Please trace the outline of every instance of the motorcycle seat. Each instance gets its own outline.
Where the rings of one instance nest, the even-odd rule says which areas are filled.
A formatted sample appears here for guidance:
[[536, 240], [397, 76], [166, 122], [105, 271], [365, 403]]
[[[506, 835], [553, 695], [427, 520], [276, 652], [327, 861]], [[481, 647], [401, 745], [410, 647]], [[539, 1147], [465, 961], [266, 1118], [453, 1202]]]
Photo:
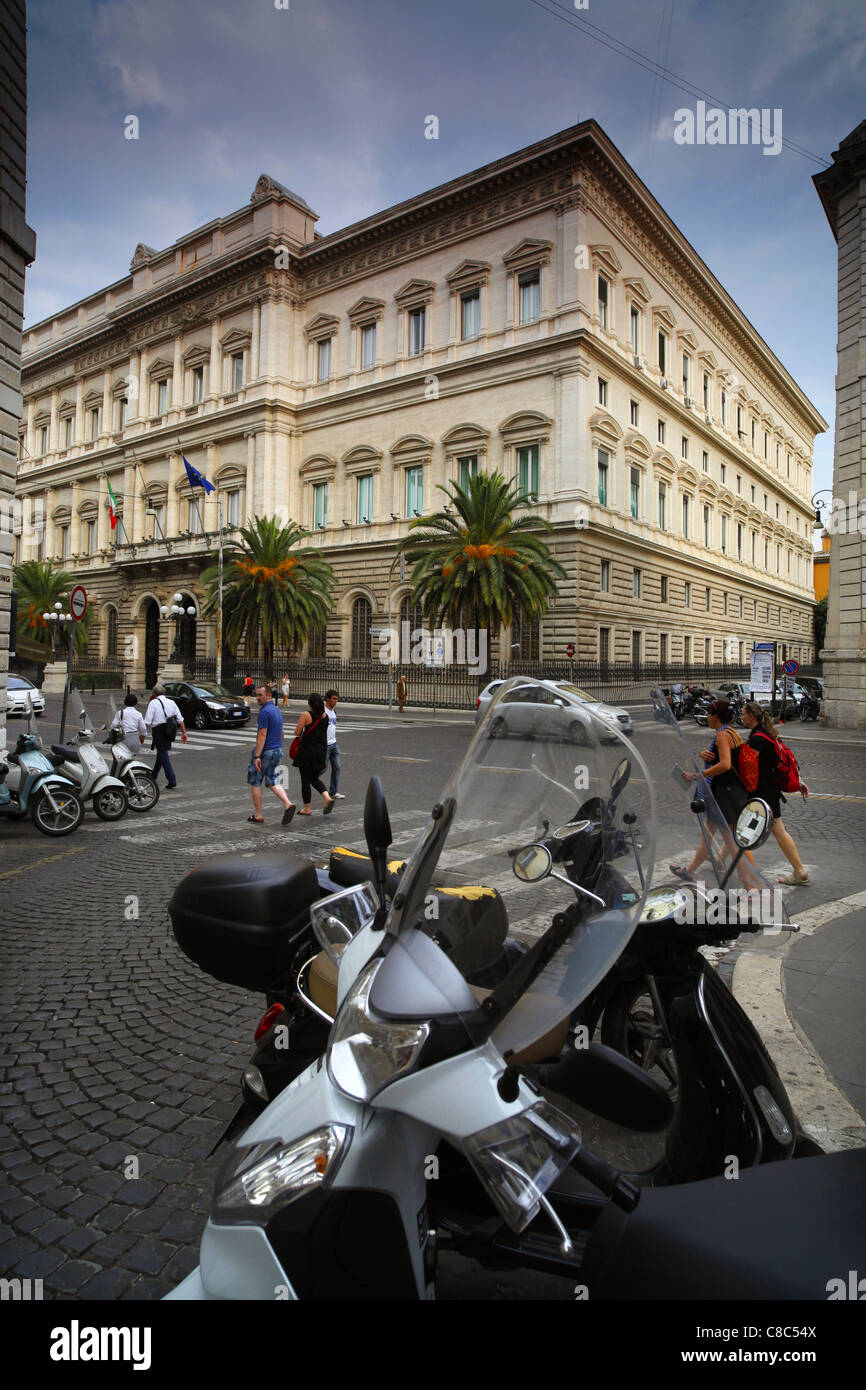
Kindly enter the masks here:
[[51, 751], [60, 757], [65, 761], [76, 763], [80, 761], [78, 752], [74, 747], [58, 744], [50, 744]]
[[856, 1149], [809, 1158], [775, 1162], [741, 1170], [736, 1182], [723, 1176], [675, 1186], [644, 1189], [636, 1209], [628, 1216], [611, 1203], [601, 1215], [590, 1239], [581, 1275], [593, 1299], [786, 1300], [827, 1300], [834, 1283], [847, 1280], [848, 1272], [862, 1265], [862, 1253], [866, 1243], [866, 1203], [862, 1198], [866, 1177], [866, 1149]]

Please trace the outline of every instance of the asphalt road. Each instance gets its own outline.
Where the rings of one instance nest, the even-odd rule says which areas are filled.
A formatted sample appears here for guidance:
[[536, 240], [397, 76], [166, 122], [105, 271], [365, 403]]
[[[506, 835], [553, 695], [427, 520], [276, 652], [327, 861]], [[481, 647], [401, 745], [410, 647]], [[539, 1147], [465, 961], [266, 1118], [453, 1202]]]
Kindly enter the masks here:
[[[179, 953], [170, 931], [165, 905], [180, 876], [213, 852], [281, 846], [324, 863], [334, 843], [363, 848], [362, 809], [367, 780], [377, 772], [385, 784], [397, 852], [408, 853], [473, 732], [472, 720], [460, 714], [342, 710], [343, 800], [327, 820], [314, 792], [314, 817], [282, 829], [278, 803], [265, 792], [265, 827], [246, 824], [251, 804], [244, 778], [254, 731], [196, 734], [175, 756], [179, 790], [163, 796], [152, 814], [105, 825], [88, 813], [81, 831], [63, 840], [45, 838], [28, 822], [0, 824], [0, 1100], [0, 1277], [42, 1278], [48, 1297], [149, 1299], [161, 1296], [193, 1267], [218, 1160], [206, 1155], [236, 1105], [237, 1080], [263, 1006], [256, 996], [210, 981]], [[866, 746], [807, 726], [792, 741], [814, 797], [792, 800], [785, 815], [813, 881], [791, 903], [800, 909], [862, 889], [866, 814]], [[571, 1283], [523, 1274], [482, 1274], [450, 1256], [443, 1264], [442, 1295], [460, 1298], [572, 1298]], [[652, 1147], [586, 1117], [587, 1139], [615, 1163], [650, 1161]], [[47, 743], [57, 736], [57, 701], [36, 727]], [[772, 841], [759, 855], [768, 874], [787, 867]], [[686, 728], [689, 741], [703, 747], [707, 731]], [[641, 715], [634, 736], [641, 747]], [[297, 800], [297, 773], [289, 792]]]

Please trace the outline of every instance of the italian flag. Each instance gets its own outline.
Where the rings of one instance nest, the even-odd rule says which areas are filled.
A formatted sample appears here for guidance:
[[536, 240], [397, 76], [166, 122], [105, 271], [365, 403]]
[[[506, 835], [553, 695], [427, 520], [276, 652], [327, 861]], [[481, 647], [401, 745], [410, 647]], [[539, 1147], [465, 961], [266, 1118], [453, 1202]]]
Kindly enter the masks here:
[[118, 519], [117, 500], [108, 477], [106, 476], [107, 485], [109, 497], [109, 504], [110, 526], [113, 532], [116, 527]]

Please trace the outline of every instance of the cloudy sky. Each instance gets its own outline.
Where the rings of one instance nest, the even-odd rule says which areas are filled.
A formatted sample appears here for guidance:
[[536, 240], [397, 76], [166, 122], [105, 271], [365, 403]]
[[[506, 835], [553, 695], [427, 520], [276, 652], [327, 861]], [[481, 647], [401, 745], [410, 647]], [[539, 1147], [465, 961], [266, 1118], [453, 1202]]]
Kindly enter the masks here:
[[[37, 259], [28, 273], [26, 308], [28, 325], [126, 274], [138, 241], [161, 249], [195, 226], [244, 205], [263, 170], [301, 194], [319, 215], [318, 230], [325, 234], [592, 116], [597, 120], [832, 426], [816, 443], [816, 487], [832, 482], [836, 311], [836, 247], [811, 179], [866, 113], [866, 9], [856, 0], [570, 0], [185, 0], [29, 0], [29, 223], [37, 231]], [[674, 141], [676, 110], [694, 107], [701, 91], [722, 106], [781, 109], [784, 144], [778, 155], [764, 155], [759, 146], [684, 145]], [[139, 140], [123, 138], [128, 115], [139, 118]], [[438, 116], [439, 139], [425, 139], [425, 117]]]

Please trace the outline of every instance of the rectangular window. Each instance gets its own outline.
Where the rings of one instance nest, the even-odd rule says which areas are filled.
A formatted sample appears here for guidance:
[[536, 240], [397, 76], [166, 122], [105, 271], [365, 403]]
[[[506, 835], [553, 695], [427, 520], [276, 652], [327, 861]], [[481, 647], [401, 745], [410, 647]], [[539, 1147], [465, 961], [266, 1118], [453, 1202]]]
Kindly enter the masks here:
[[70, 555], [70, 526], [62, 526], [60, 530], [61, 543], [60, 544], [59, 552], [62, 559], [68, 559]]
[[667, 603], [668, 599], [668, 578], [665, 574], [660, 577], [660, 603]]
[[754, 505], [755, 501], [755, 496], [756, 490], [754, 485], [751, 485], [751, 501]]
[[763, 455], [765, 460], [768, 460], [768, 455], [769, 435], [765, 430], [763, 440]]
[[192, 369], [192, 403], [197, 404], [202, 401], [204, 393], [204, 366], [199, 366]]
[[243, 387], [244, 381], [244, 353], [234, 353], [231, 358], [231, 389], [234, 393], [238, 391]]
[[705, 473], [709, 473], [709, 455], [707, 451], [703, 451], [702, 456], [702, 471]]
[[725, 484], [726, 476], [726, 466], [724, 463], [720, 463], [720, 480], [723, 485]]
[[659, 331], [658, 336], [658, 368], [663, 377], [665, 375], [666, 367], [666, 336], [663, 332]]
[[100, 426], [100, 411], [97, 406], [89, 411], [90, 433], [90, 440], [94, 441], [98, 438]]
[[357, 495], [358, 499], [357, 520], [360, 525], [372, 521], [373, 481], [373, 475], [362, 475], [357, 478]]
[[41, 426], [39, 430], [39, 453], [43, 455], [48, 452], [48, 436], [49, 432], [47, 426]]
[[687, 437], [683, 436], [681, 439], [681, 456], [684, 460], [688, 459], [689, 442]]
[[689, 532], [690, 509], [689, 507], [690, 499], [688, 493], [682, 496], [682, 533], [684, 538], [688, 538]]
[[600, 505], [606, 507], [608, 503], [609, 469], [609, 457], [603, 450], [598, 450], [597, 472], [598, 498]]
[[599, 322], [602, 328], [608, 328], [609, 294], [609, 286], [605, 278], [599, 275], [597, 278], [597, 309]]
[[666, 511], [667, 491], [665, 482], [659, 482], [658, 487], [658, 524], [661, 529], [666, 529]]
[[756, 421], [752, 418], [751, 425], [751, 445], [752, 451], [756, 451], [756, 442], [757, 426]]
[[711, 638], [708, 637], [704, 639], [704, 663], [709, 666], [711, 663], [711, 657], [712, 645]]
[[636, 568], [633, 571], [633, 598], [638, 599], [641, 597], [641, 573], [640, 569]]
[[464, 491], [468, 490], [470, 479], [477, 476], [478, 470], [478, 460], [476, 455], [458, 458], [458, 481], [459, 485]]
[[411, 517], [421, 516], [423, 512], [423, 467], [418, 466], [406, 469], [406, 516]]
[[685, 581], [684, 590], [684, 604], [687, 608], [691, 606], [692, 586], [690, 581]]
[[710, 587], [706, 587], [705, 592], [706, 604], [706, 608], [707, 612], [711, 612], [712, 600], [712, 595]]
[[725, 592], [723, 601], [724, 613], [725, 616], [728, 616], [729, 602], [729, 598], [727, 592]]
[[477, 289], [462, 294], [460, 303], [461, 311], [461, 340], [466, 341], [475, 339], [479, 336], [480, 320], [480, 294]]
[[610, 657], [610, 629], [606, 627], [599, 628], [599, 661], [601, 665], [608, 665]]
[[640, 485], [641, 477], [640, 470], [635, 467], [630, 467], [630, 513], [633, 519], [638, 519], [640, 507]]
[[658, 441], [661, 445], [665, 443], [666, 426], [664, 420], [658, 419]]
[[126, 397], [122, 397], [117, 400], [116, 407], [116, 428], [118, 432], [123, 431], [126, 425], [128, 406], [128, 401]]
[[603, 592], [609, 592], [610, 588], [610, 570], [611, 568], [609, 559], [600, 561], [600, 590]]
[[745, 438], [745, 432], [743, 428], [743, 408], [738, 405], [737, 408], [737, 433], [739, 438]]
[[691, 663], [692, 655], [692, 640], [690, 636], [684, 636], [684, 661], [687, 665]]
[[227, 494], [226, 520], [228, 525], [234, 527], [240, 527], [240, 490], [235, 490]]
[[741, 620], [744, 616], [744, 601], [743, 596], [739, 596], [739, 616]]
[[752, 530], [751, 539], [751, 562], [753, 566], [756, 564], [756, 551], [757, 533]]
[[640, 312], [633, 304], [630, 309], [630, 340], [633, 353], [636, 355], [640, 353]]
[[668, 659], [668, 634], [662, 633], [659, 637], [659, 658], [661, 664], [666, 664]]
[[409, 356], [419, 356], [424, 352], [426, 343], [426, 307], [421, 307], [409, 312], [408, 318], [409, 330]]
[[361, 331], [361, 370], [369, 370], [375, 365], [377, 349], [377, 327], [376, 322], [362, 326]]
[[641, 639], [642, 633], [638, 630], [632, 630], [632, 661], [634, 666], [639, 667], [641, 660]]
[[775, 461], [777, 470], [780, 469], [781, 457], [781, 446], [778, 441], [775, 446]]
[[321, 383], [329, 380], [331, 373], [332, 351], [332, 340], [329, 338], [319, 342], [317, 346], [317, 381]]
[[766, 571], [769, 561], [769, 542], [765, 538], [764, 545], [764, 567]]
[[690, 373], [690, 358], [688, 354], [682, 353], [682, 384], [684, 397], [689, 395]]
[[727, 554], [727, 541], [728, 517], [723, 514], [721, 518], [721, 549], [723, 554]]
[[743, 558], [743, 527], [741, 523], [737, 523], [737, 557], [741, 562]]
[[777, 573], [781, 573], [781, 545], [777, 543], [776, 550], [776, 569]]
[[169, 383], [168, 378], [157, 382], [157, 415], [163, 415], [167, 412], [169, 400]]
[[705, 547], [709, 548], [711, 541], [711, 530], [710, 532], [711, 521], [710, 506], [706, 504], [703, 507], [703, 542]]
[[598, 377], [598, 403], [603, 406], [607, 405], [608, 384], [606, 380]]
[[518, 485], [521, 495], [533, 500], [537, 500], [539, 493], [539, 450], [537, 445], [519, 448], [517, 452], [518, 462]]
[[64, 418], [64, 447], [67, 449], [71, 447], [73, 443], [73, 427], [74, 423], [72, 415]]
[[86, 546], [86, 554], [91, 556], [96, 553], [97, 533], [96, 520], [88, 520], [86, 524], [86, 536], [85, 540]]
[[631, 399], [630, 404], [630, 424], [635, 427], [637, 427], [639, 423], [639, 403]]
[[189, 498], [188, 509], [188, 529], [192, 535], [197, 535], [201, 534], [203, 529], [202, 508], [201, 500], [196, 497]]
[[791, 456], [789, 452], [787, 455], [787, 477], [790, 478], [791, 474]]
[[709, 374], [705, 372], [703, 375], [703, 405], [705, 412], [709, 414], [711, 409], [711, 402], [710, 379]]
[[727, 396], [725, 390], [722, 390], [720, 394], [720, 406], [721, 422], [723, 427], [727, 427]]
[[151, 530], [151, 535], [154, 540], [160, 540], [164, 539], [165, 533], [164, 527], [165, 513], [165, 508], [164, 504], [158, 503], [153, 503], [151, 509], [153, 514], [151, 518], [152, 525]]
[[540, 271], [538, 269], [520, 274], [518, 279], [519, 293], [519, 321], [521, 325], [538, 321], [540, 317]]
[[777, 501], [775, 505], [776, 509], [776, 518], [778, 519], [780, 515], [780, 505]]
[[741, 494], [741, 484], [742, 480], [740, 474], [736, 474], [736, 490], [738, 494]]
[[327, 528], [328, 510], [328, 486], [326, 482], [314, 484], [313, 493], [314, 528], [319, 530]]

